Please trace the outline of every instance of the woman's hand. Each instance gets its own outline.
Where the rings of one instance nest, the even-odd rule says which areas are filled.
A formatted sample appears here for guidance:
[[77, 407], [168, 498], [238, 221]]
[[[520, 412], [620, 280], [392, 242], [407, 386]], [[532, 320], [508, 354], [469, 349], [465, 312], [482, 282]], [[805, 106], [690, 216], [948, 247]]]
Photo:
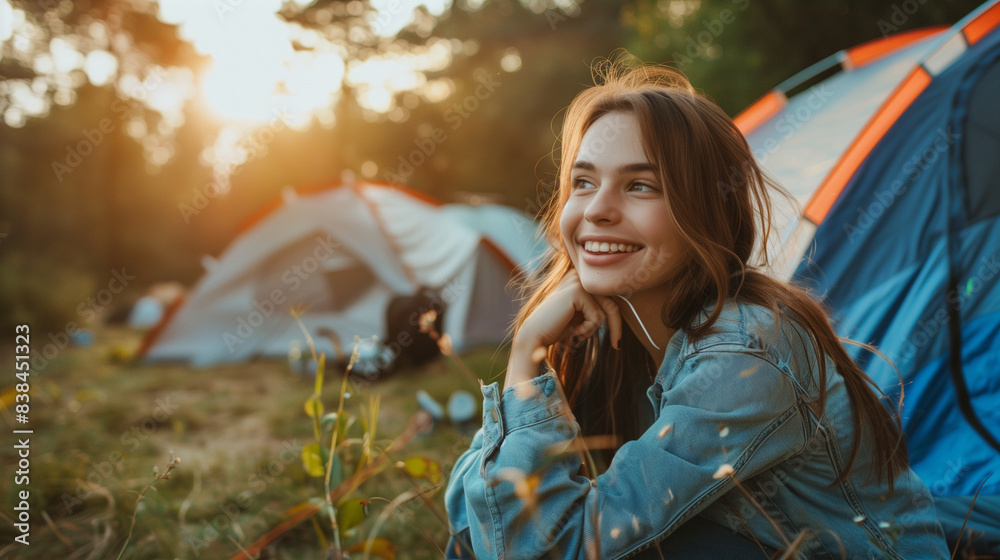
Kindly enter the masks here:
[[572, 337], [586, 338], [594, 335], [602, 324], [607, 320], [612, 346], [617, 349], [622, 334], [622, 321], [618, 306], [610, 297], [593, 295], [585, 291], [575, 270], [570, 270], [553, 293], [538, 306], [523, 322], [513, 343], [505, 381], [505, 389], [521, 381], [530, 380], [538, 374], [538, 365], [544, 360], [549, 346]]

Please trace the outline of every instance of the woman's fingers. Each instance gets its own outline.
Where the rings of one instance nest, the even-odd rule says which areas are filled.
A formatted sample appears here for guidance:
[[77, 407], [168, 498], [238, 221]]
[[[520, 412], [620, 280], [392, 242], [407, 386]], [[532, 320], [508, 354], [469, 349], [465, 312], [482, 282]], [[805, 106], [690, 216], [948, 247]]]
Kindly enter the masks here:
[[587, 338], [597, 333], [601, 325], [607, 323], [611, 345], [618, 350], [622, 334], [622, 319], [617, 305], [612, 298], [605, 296], [596, 296], [589, 293], [583, 288], [575, 271], [570, 271], [553, 294], [535, 310], [522, 327], [522, 333], [545, 347], [556, 342], [574, 337]]
[[594, 296], [604, 311], [608, 326], [609, 334], [612, 346], [617, 350], [619, 346], [622, 335], [622, 320], [619, 308], [617, 304], [611, 297], [603, 296]]
[[617, 349], [622, 334], [622, 321], [619, 308], [612, 298], [605, 296], [595, 296], [584, 290], [576, 271], [572, 269], [564, 279], [562, 285], [572, 290], [575, 295], [574, 300], [574, 309], [583, 315], [583, 321], [574, 328], [571, 328], [572, 334], [581, 337], [589, 337], [596, 333], [602, 324], [607, 322], [610, 339], [613, 346]]
[[584, 321], [576, 328], [576, 334], [588, 337], [595, 333], [598, 329], [606, 320], [606, 315], [602, 307], [593, 296], [580, 288], [576, 303], [576, 309], [583, 313]]

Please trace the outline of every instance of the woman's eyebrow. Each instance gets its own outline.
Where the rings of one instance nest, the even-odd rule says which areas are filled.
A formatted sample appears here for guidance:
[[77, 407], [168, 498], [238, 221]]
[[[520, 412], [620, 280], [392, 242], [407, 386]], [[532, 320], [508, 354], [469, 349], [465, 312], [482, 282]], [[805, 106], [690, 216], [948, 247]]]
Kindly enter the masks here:
[[[656, 171], [656, 166], [648, 162], [622, 164], [615, 169], [619, 173], [651, 171]], [[596, 166], [591, 162], [584, 160], [578, 160], [573, 164], [573, 169], [578, 169], [590, 171], [596, 170]]]

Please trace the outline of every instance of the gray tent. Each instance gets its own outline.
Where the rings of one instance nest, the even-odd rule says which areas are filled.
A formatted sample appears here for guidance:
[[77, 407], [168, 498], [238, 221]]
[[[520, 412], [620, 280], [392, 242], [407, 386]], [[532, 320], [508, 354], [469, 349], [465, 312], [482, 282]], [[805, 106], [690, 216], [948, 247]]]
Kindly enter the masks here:
[[148, 335], [139, 353], [144, 361], [183, 361], [198, 365], [243, 361], [256, 357], [286, 357], [292, 347], [304, 348], [304, 336], [289, 310], [294, 307], [305, 310], [300, 318], [328, 359], [338, 359], [331, 340], [316, 333], [330, 331], [336, 333], [349, 353], [354, 335], [386, 337], [386, 307], [394, 297], [413, 294], [423, 287], [435, 290], [447, 306], [443, 327], [456, 349], [501, 342], [517, 309], [516, 295], [508, 283], [518, 271], [528, 271], [547, 245], [536, 239], [537, 226], [522, 212], [496, 205], [443, 205], [415, 191], [393, 186], [366, 183], [332, 188], [308, 194], [286, 193], [285, 202], [241, 234], [217, 260], [208, 259], [206, 274], [183, 300]]

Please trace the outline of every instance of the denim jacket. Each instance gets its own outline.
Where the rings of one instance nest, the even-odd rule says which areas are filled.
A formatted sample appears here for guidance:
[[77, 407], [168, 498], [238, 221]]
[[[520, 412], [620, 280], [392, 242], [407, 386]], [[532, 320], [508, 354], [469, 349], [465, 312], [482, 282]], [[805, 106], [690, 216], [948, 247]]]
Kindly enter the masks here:
[[946, 545], [927, 486], [910, 470], [897, 477], [893, 494], [883, 485], [865, 483], [871, 456], [869, 439], [864, 437], [854, 470], [841, 484], [829, 487], [848, 459], [853, 436], [851, 410], [844, 383], [831, 358], [826, 357], [827, 399], [824, 414], [817, 418], [818, 363], [807, 332], [798, 323], [783, 317], [773, 340], [774, 318], [767, 308], [728, 300], [714, 327], [718, 332], [693, 341], [682, 330], [673, 334], [648, 396], [655, 412], [653, 422], [638, 439], [620, 446], [607, 470], [594, 479], [579, 475], [581, 460], [571, 443], [581, 433], [552, 371], [501, 392], [496, 383], [483, 386], [483, 425], [453, 469], [445, 497], [452, 533], [447, 557], [467, 557], [470, 546], [479, 559], [581, 558], [622, 559], [652, 547], [696, 514], [774, 549], [787, 547], [801, 532], [805, 543], [798, 549], [803, 558], [948, 558]]

